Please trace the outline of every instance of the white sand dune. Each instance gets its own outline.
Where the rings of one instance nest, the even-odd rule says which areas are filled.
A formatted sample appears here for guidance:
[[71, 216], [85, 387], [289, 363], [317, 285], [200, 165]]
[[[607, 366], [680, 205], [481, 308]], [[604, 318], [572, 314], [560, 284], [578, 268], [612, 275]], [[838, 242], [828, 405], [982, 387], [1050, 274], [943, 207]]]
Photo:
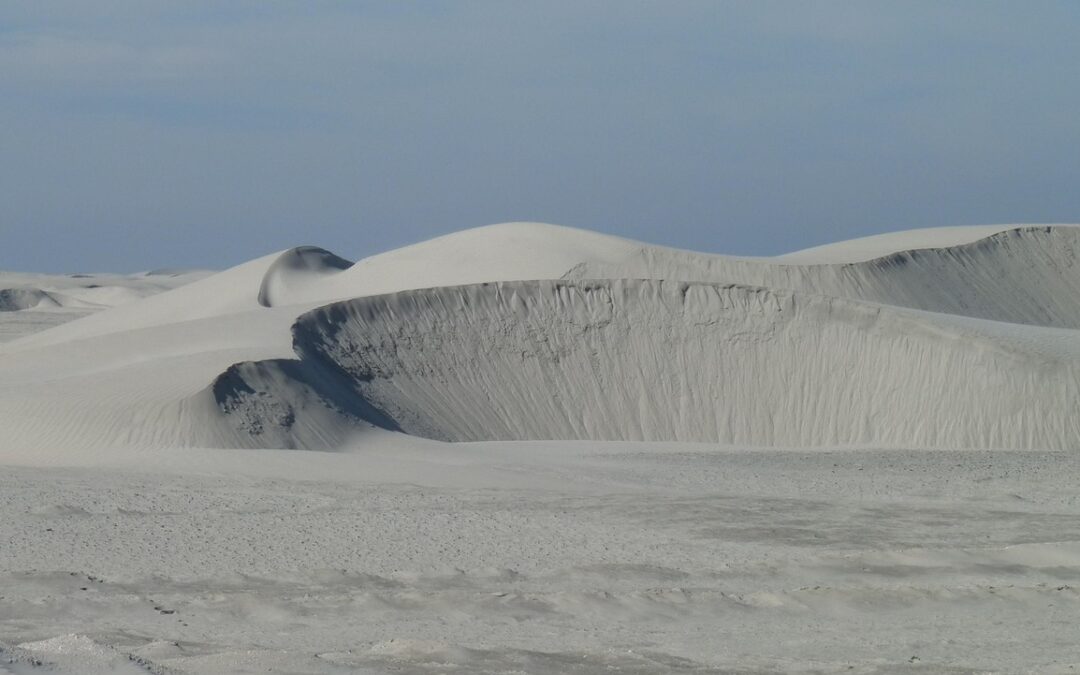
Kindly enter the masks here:
[[832, 296], [1010, 322], [1080, 328], [1080, 276], [1072, 271], [1080, 230], [1071, 226], [999, 226], [931, 229], [871, 237], [772, 258], [742, 258], [659, 247], [610, 236], [541, 223], [510, 223], [472, 229], [366, 258], [353, 265], [334, 254], [315, 247], [302, 247], [268, 255], [177, 289], [10, 347], [34, 347], [141, 328], [234, 314], [268, 305], [297, 307], [296, 317], [306, 309], [338, 300], [417, 289], [497, 281], [556, 279], [660, 279], [740, 284]]
[[0, 399], [0, 672], [309, 673], [1072, 672], [1080, 663], [1073, 626], [1080, 595], [1080, 265], [1080, 228], [1031, 225], [920, 230], [846, 242], [772, 258], [741, 258], [670, 249], [553, 225], [516, 223], [477, 228], [352, 262], [313, 245], [277, 252], [213, 275], [166, 270], [138, 275], [0, 276]]
[[[244, 379], [218, 383], [216, 395], [248, 424], [261, 417], [264, 429], [294, 426], [298, 434], [286, 447], [318, 447], [302, 438], [297, 415], [311, 407], [289, 401], [297, 391], [283, 367], [307, 383], [328, 383], [327, 406], [368, 418], [366, 412], [348, 408], [363, 402], [381, 412], [406, 433], [450, 441], [558, 439], [592, 440], [704, 441], [755, 446], [817, 446], [860, 445], [921, 448], [1072, 448], [1080, 438], [1080, 344], [1072, 331], [1005, 324], [759, 288], [690, 282], [619, 280], [595, 281], [507, 282], [406, 292], [333, 304], [303, 315], [293, 329], [299, 359], [248, 370]], [[323, 374], [301, 374], [306, 367]]]
[[[901, 250], [858, 263], [811, 264], [697, 254], [549, 225], [520, 223], [478, 228], [352, 263], [320, 248], [306, 247], [274, 254], [169, 291], [9, 343], [0, 354], [2, 438], [13, 445], [265, 447], [328, 449], [347, 447], [357, 434], [381, 428], [443, 440], [513, 440], [538, 439], [694, 441], [770, 446], [864, 445], [929, 448], [1065, 449], [1080, 443], [1076, 418], [1078, 354], [1070, 327], [1080, 324], [1080, 267], [1074, 266], [1080, 228], [1024, 225], [944, 248]], [[878, 243], [875, 251], [941, 239], [919, 230], [909, 241], [897, 234]], [[991, 230], [963, 230], [965, 239]]]
[[[54, 308], [65, 307], [99, 309], [119, 306], [172, 289], [210, 275], [206, 270], [159, 270], [128, 275], [98, 274], [50, 275], [0, 271], [0, 296], [10, 300], [20, 295], [24, 298], [23, 302], [0, 305], [0, 311], [14, 311], [50, 307]], [[34, 299], [45, 300], [44, 306]]]
[[6, 272], [0, 271], [0, 342], [5, 342], [80, 318], [105, 309], [133, 302], [177, 287], [208, 275], [208, 272], [195, 270], [163, 270], [131, 275], [97, 274], [51, 275]]
[[[990, 232], [986, 237], [938, 248], [916, 248], [939, 239], [930, 232], [915, 230], [909, 241], [900, 233], [881, 238], [873, 247], [849, 246], [844, 243], [769, 260], [750, 260], [658, 249], [644, 248], [615, 265], [585, 262], [567, 276], [586, 279], [613, 278], [642, 278], [735, 283], [838, 297], [1007, 322], [1074, 328], [1080, 327], [1080, 275], [1075, 266], [1080, 244], [1080, 228], [1061, 226], [1024, 226], [1004, 230], [976, 228], [962, 230], [968, 237]], [[876, 257], [854, 262], [834, 262], [851, 251], [874, 252]], [[960, 238], [949, 227], [944, 242]]]
[[792, 263], [827, 264], [838, 264], [863, 262], [907, 250], [936, 249], [949, 248], [971, 243], [1011, 229], [1034, 227], [1033, 225], [976, 225], [972, 226], [956, 226], [936, 227], [890, 232], [826, 244], [782, 255], [777, 259]]
[[334, 254], [316, 247], [306, 246], [270, 254], [145, 301], [134, 307], [125, 307], [10, 347], [32, 347], [130, 330], [234, 314], [263, 307], [297, 306], [293, 318], [309, 308], [337, 300], [422, 288], [507, 280], [559, 278], [581, 262], [613, 263], [620, 261], [647, 245], [605, 235], [540, 223], [512, 223], [476, 228], [366, 258], [353, 265]]

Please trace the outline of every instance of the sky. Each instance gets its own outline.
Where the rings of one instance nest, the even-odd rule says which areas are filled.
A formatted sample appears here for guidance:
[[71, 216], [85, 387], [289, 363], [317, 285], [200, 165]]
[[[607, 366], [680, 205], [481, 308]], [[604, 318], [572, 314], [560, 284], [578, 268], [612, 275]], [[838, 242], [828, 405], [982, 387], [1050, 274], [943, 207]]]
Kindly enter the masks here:
[[682, 248], [745, 255], [769, 255], [883, 231], [946, 225], [1080, 221], [1080, 2], [770, 2], [681, 1], [407, 2], [58, 0], [0, 4], [0, 269], [51, 272], [129, 271], [165, 267], [223, 268], [292, 245], [315, 244], [354, 259], [464, 228], [513, 220], [554, 222]]

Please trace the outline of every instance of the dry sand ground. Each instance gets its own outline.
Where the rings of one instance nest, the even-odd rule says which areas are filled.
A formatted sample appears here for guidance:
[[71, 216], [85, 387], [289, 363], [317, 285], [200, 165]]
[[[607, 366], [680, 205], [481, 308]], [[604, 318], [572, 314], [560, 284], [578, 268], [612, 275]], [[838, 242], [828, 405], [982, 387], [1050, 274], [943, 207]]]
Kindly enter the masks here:
[[7, 670], [34, 673], [33, 663], [55, 664], [58, 672], [255, 673], [431, 672], [454, 673], [1071, 672], [1080, 662], [1075, 623], [1080, 613], [1080, 459], [1073, 453], [734, 450], [680, 445], [500, 443], [442, 447], [372, 449], [347, 455], [233, 450], [227, 464], [201, 450], [184, 459], [161, 457], [161, 469], [148, 472], [142, 458], [94, 467], [6, 467], [0, 481], [0, 625]]

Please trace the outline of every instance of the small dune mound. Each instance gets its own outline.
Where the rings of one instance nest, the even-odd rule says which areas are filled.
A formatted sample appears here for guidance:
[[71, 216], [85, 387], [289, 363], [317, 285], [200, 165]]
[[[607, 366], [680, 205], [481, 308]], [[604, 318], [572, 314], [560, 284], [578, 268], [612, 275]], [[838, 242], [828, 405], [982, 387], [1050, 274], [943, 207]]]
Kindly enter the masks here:
[[258, 296], [258, 303], [265, 307], [293, 304], [306, 301], [319, 296], [322, 292], [320, 283], [328, 276], [336, 274], [351, 267], [353, 263], [319, 247], [309, 246], [301, 246], [283, 252], [270, 266], [263, 277]]
[[37, 308], [51, 308], [60, 307], [61, 303], [48, 293], [40, 289], [34, 288], [9, 288], [0, 290], [0, 312], [20, 311]]

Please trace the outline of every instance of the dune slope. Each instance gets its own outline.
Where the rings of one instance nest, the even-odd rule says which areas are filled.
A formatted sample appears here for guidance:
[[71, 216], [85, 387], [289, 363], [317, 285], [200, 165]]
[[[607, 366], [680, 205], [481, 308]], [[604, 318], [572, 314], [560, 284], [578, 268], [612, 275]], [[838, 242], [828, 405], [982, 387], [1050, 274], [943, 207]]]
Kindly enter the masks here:
[[352, 416], [413, 434], [446, 441], [555, 439], [704, 441], [757, 446], [844, 445], [933, 448], [1067, 448], [1080, 439], [1080, 421], [1073, 413], [1080, 401], [1080, 352], [1070, 331], [999, 324], [770, 289], [678, 281], [594, 280], [509, 282], [414, 291], [336, 303], [304, 314], [294, 326], [294, 345], [301, 360], [265, 363], [229, 373], [214, 385], [219, 399], [229, 399], [228, 414], [288, 433], [275, 439], [291, 447], [312, 444], [310, 408], [296, 393], [316, 382], [335, 382], [322, 399], [344, 419]]
[[[815, 254], [813, 250], [795, 256], [802, 263], [792, 264], [786, 258], [751, 260], [649, 247], [615, 264], [582, 263], [566, 275], [572, 278], [641, 278], [738, 283], [855, 299], [931, 311], [1017, 323], [1075, 328], [1080, 327], [1080, 227], [1031, 226], [1005, 230], [970, 242], [936, 248], [901, 249], [859, 262], [816, 262], [840, 257], [829, 247]], [[886, 243], [902, 244], [904, 239], [895, 234], [873, 249], [882, 252]], [[933, 239], [922, 234], [913, 238], [913, 243]]]
[[230, 315], [269, 306], [295, 306], [294, 318], [308, 309], [339, 300], [426, 288], [487, 282], [544, 279], [648, 278], [740, 284], [835, 296], [1001, 321], [1080, 328], [1080, 268], [1074, 264], [1080, 245], [1080, 228], [1065, 226], [991, 226], [919, 230], [845, 242], [773, 258], [743, 258], [669, 248], [571, 228], [540, 223], [507, 223], [470, 229], [361, 259], [355, 264], [319, 247], [305, 246], [270, 254], [167, 292], [38, 335], [31, 341], [18, 341], [8, 349], [30, 348], [162, 325]]
[[[558, 226], [517, 222], [470, 230], [352, 262], [323, 249], [303, 247], [271, 254], [206, 278], [0, 346], [0, 441], [17, 448], [217, 447], [338, 449], [362, 444], [365, 434], [393, 432], [444, 440], [549, 439], [703, 441], [759, 446], [869, 445], [918, 448], [1073, 449], [1080, 441], [1076, 409], [1080, 307], [1079, 228], [1062, 226], [989, 227], [895, 235], [768, 259], [737, 258], [670, 249]], [[21, 306], [63, 293], [9, 295], [7, 304]]]

